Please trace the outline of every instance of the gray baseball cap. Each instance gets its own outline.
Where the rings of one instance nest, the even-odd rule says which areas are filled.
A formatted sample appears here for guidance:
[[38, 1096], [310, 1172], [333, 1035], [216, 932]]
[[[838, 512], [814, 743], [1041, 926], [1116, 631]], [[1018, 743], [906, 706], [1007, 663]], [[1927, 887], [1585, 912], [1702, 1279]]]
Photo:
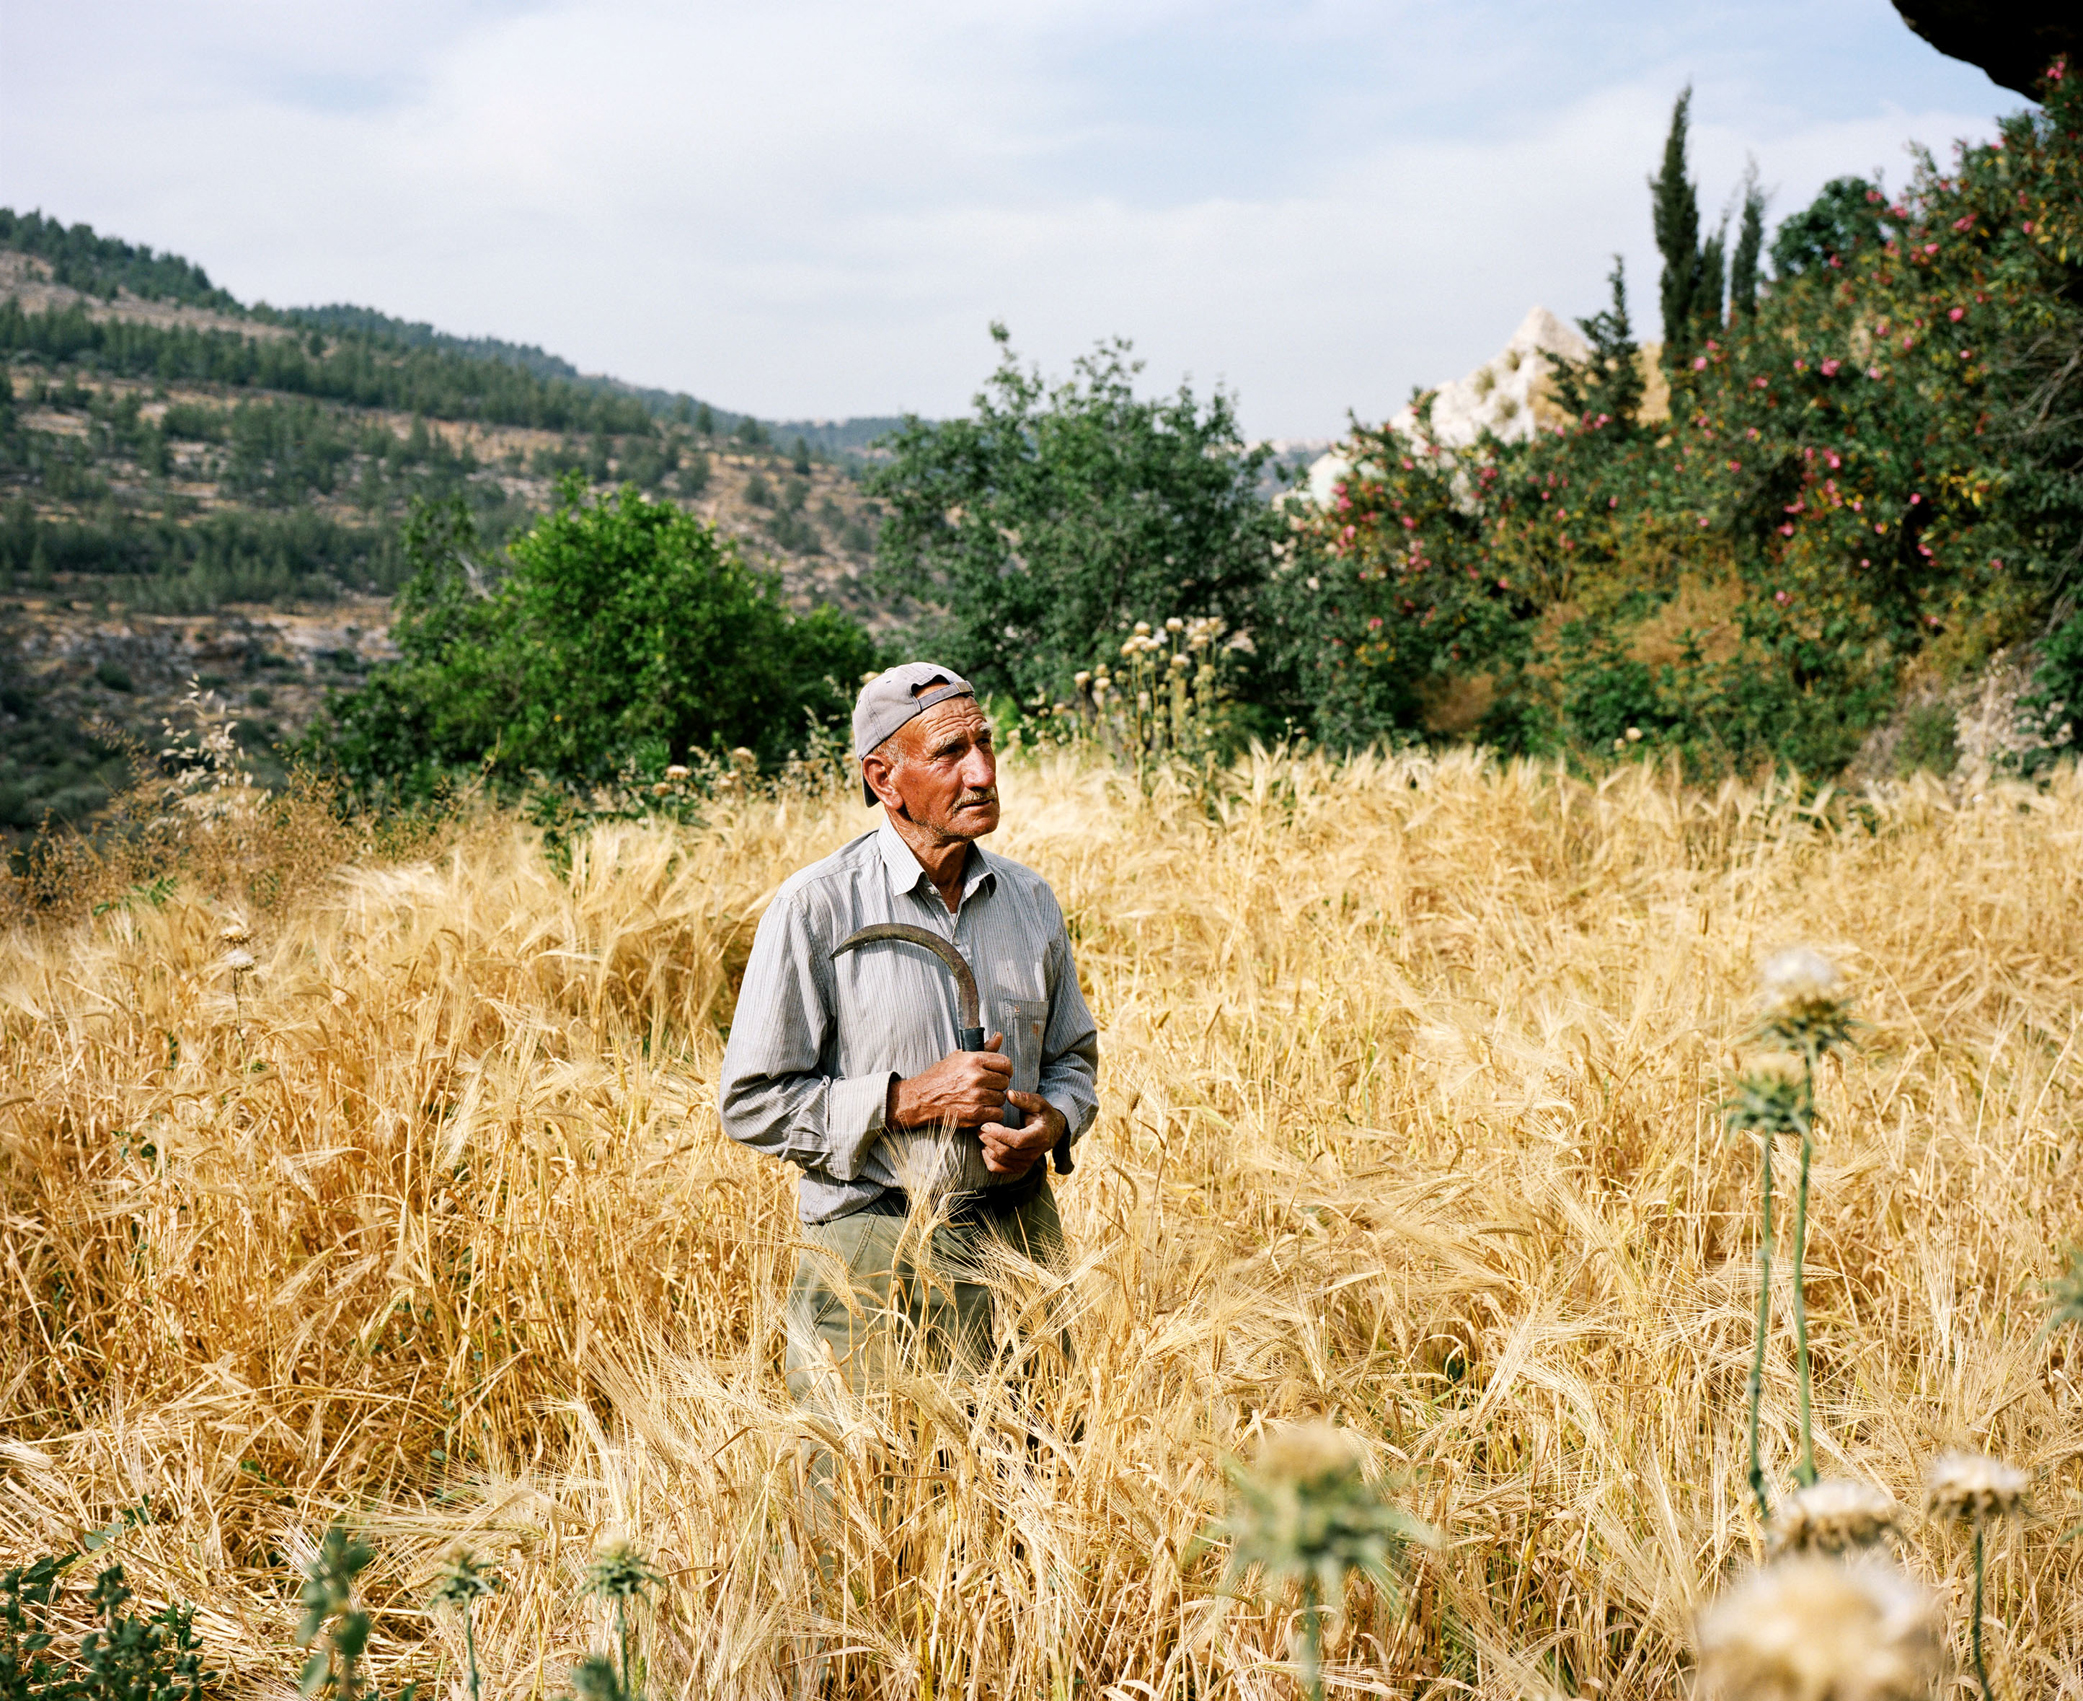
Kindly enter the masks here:
[[[860, 690], [852, 718], [856, 758], [865, 757], [904, 725], [929, 708], [953, 698], [976, 695], [973, 686], [953, 670], [930, 662], [916, 661], [901, 664], [871, 678]], [[863, 778], [864, 799], [872, 807], [878, 800]]]

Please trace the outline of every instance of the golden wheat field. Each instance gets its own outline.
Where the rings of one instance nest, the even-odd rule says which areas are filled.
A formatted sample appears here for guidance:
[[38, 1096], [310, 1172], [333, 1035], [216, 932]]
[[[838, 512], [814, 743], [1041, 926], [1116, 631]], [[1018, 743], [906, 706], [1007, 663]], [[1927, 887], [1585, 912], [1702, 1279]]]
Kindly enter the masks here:
[[[410, 1676], [459, 1692], [461, 1630], [422, 1606], [439, 1557], [461, 1539], [504, 1574], [477, 1623], [488, 1696], [552, 1696], [610, 1630], [577, 1581], [603, 1538], [634, 1537], [666, 1579], [639, 1623], [649, 1697], [1290, 1697], [1292, 1600], [1223, 1590], [1224, 1468], [1271, 1420], [1324, 1413], [1367, 1439], [1371, 1473], [1439, 1534], [1396, 1597], [1356, 1582], [1326, 1640], [1331, 1695], [1662, 1697], [1688, 1693], [1694, 1614], [1763, 1550], [1745, 1481], [1744, 1403], [1756, 1296], [1756, 1152], [1719, 1129], [1760, 956], [1808, 942], [1845, 966], [1864, 1026], [1824, 1070], [1807, 1277], [1822, 1469], [1871, 1477], [1913, 1507], [1931, 1457], [1962, 1445], [2031, 1469], [2033, 1516], [1991, 1535], [1988, 1640], [1999, 1696], [2083, 1697], [2083, 1475], [2083, 1338], [2044, 1334], [2041, 1286], [2083, 1231], [2083, 780], [1956, 801], [1936, 784], [1813, 804], [1783, 783], [1692, 789], [1644, 764], [1594, 783], [1468, 756], [1330, 761], [1266, 756], [1241, 764], [1218, 803], [1067, 756], [1010, 763], [999, 849], [1045, 872], [1064, 904], [1102, 1036], [1102, 1118], [1058, 1192], [1074, 1248], [1067, 1273], [1009, 1272], [1008, 1310], [1067, 1315], [1075, 1362], [1029, 1385], [958, 1388], [918, 1375], [848, 1422], [813, 1430], [782, 1390], [780, 1304], [794, 1252], [791, 1178], [721, 1137], [711, 1095], [736, 979], [763, 903], [784, 876], [872, 824], [841, 790], [719, 802], [702, 826], [602, 826], [556, 862], [518, 819], [486, 811], [407, 858], [328, 863], [331, 840], [291, 831], [7, 934], [0, 969], [0, 1182], [7, 1296], [0, 1326], [0, 1566], [135, 1516], [110, 1548], [145, 1598], [197, 1601], [210, 1661], [233, 1693], [292, 1694], [298, 1564], [335, 1519], [371, 1536], [372, 1673], [386, 1696]], [[1909, 1518], [1902, 1562], [1948, 1600], [1957, 1667], [1941, 1693], [1965, 1693], [1967, 1540]], [[1767, 1465], [1783, 1490], [1794, 1448], [1792, 1348], [1782, 1291], [1765, 1371]], [[844, 1514], [825, 1520], [804, 1485], [814, 1447], [838, 1459]], [[253, 967], [228, 967], [224, 928], [242, 921]]]

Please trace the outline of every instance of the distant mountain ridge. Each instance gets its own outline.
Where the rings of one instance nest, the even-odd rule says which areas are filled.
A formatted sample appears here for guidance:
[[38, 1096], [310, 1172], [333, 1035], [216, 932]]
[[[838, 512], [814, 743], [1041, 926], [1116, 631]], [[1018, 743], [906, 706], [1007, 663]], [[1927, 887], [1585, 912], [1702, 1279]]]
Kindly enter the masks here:
[[638, 385], [611, 376], [584, 373], [573, 363], [542, 348], [484, 336], [457, 336], [425, 322], [406, 321], [369, 307], [343, 303], [283, 309], [245, 304], [210, 280], [205, 270], [188, 259], [99, 234], [84, 222], [68, 226], [37, 211], [21, 213], [0, 206], [0, 247], [32, 255], [48, 263], [54, 282], [111, 303], [123, 290], [145, 301], [169, 301], [248, 319], [258, 324], [313, 330], [328, 335], [405, 349], [433, 350], [513, 367], [540, 378], [634, 400], [656, 418], [688, 422], [706, 405], [723, 433], [750, 422], [784, 443], [801, 436], [809, 447], [829, 453], [858, 453], [902, 422], [896, 415], [830, 420], [768, 420], [704, 402], [692, 394]]

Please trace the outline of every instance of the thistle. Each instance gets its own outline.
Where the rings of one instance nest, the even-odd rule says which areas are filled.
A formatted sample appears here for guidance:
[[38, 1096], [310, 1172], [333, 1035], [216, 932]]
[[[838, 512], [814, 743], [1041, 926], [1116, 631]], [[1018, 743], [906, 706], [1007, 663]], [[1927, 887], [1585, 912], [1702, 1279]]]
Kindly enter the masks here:
[[[588, 1568], [584, 1585], [585, 1593], [614, 1602], [620, 1655], [620, 1695], [632, 1698], [636, 1692], [632, 1689], [627, 1612], [630, 1599], [642, 1597], [648, 1590], [662, 1582], [662, 1578], [634, 1544], [624, 1539], [603, 1545]], [[574, 1671], [574, 1682], [582, 1681], [580, 1671]]]
[[301, 1671], [299, 1689], [306, 1698], [328, 1688], [337, 1701], [352, 1701], [358, 1689], [358, 1666], [371, 1629], [370, 1615], [354, 1606], [354, 1587], [357, 1577], [374, 1556], [374, 1550], [349, 1535], [343, 1526], [335, 1524], [327, 1530], [314, 1557], [305, 1565], [297, 1641], [309, 1648], [324, 1638], [323, 1646], [316, 1647]]
[[1775, 954], [1760, 968], [1757, 1036], [1784, 1045], [1801, 1059], [1798, 1078], [1758, 1072], [1738, 1083], [1737, 1095], [1726, 1111], [1729, 1128], [1757, 1133], [1761, 1154], [1760, 1287], [1757, 1342], [1749, 1386], [1749, 1480], [1763, 1522], [1771, 1517], [1759, 1449], [1759, 1413], [1766, 1339], [1770, 1322], [1770, 1252], [1772, 1236], [1772, 1142], [1780, 1132], [1799, 1135], [1800, 1151], [1792, 1253], [1795, 1268], [1792, 1288], [1801, 1455], [1794, 1474], [1804, 1488], [1817, 1482], [1813, 1443], [1811, 1371], [1805, 1307], [1805, 1247], [1815, 1114], [1814, 1069], [1822, 1055], [1848, 1044], [1852, 1022], [1839, 968], [1829, 959], [1807, 947], [1798, 947]]
[[2072, 1248], [2068, 1253], [2068, 1267], [2064, 1275], [2046, 1282], [2050, 1311], [2043, 1332], [2049, 1335], [2064, 1325], [2073, 1326], [2083, 1332], [2083, 1248]]
[[1953, 1452], [1939, 1456], [1928, 1474], [1925, 1503], [1928, 1514], [1939, 1521], [1970, 1525], [1973, 1532], [1974, 1585], [1972, 1611], [1972, 1652], [1983, 1701], [1993, 1701], [1984, 1656], [1983, 1623], [1985, 1572], [1985, 1531], [1988, 1523], [2022, 1514], [2030, 1481], [2028, 1474], [1992, 1457]]
[[458, 1549], [441, 1573], [429, 1601], [431, 1609], [445, 1608], [460, 1612], [465, 1632], [469, 1689], [472, 1701], [480, 1701], [480, 1674], [475, 1654], [473, 1609], [476, 1602], [497, 1590], [500, 1580], [496, 1570], [479, 1566], [468, 1549]]
[[1925, 1701], [1941, 1662], [1942, 1636], [1932, 1597], [1891, 1565], [1804, 1557], [1774, 1562], [1725, 1593], [1700, 1618], [1698, 1646], [1703, 1693], [1735, 1701]]
[[1758, 1245], [1759, 1280], [1754, 1352], [1747, 1387], [1748, 1481], [1756, 1501], [1760, 1524], [1769, 1523], [1771, 1515], [1760, 1451], [1760, 1417], [1764, 1360], [1770, 1325], [1771, 1265], [1773, 1237], [1773, 1142], [1780, 1132], [1802, 1128], [1808, 1110], [1798, 1081], [1769, 1073], [1754, 1073], [1737, 1082], [1736, 1097], [1724, 1108], [1725, 1122], [1730, 1132], [1748, 1132], [1757, 1136], [1760, 1164], [1760, 1231]]
[[1759, 977], [1760, 1033], [1813, 1060], [1849, 1042], [1851, 1022], [1841, 971], [1834, 962], [1809, 947], [1796, 947], [1776, 953], [1761, 966]]
[[1878, 1486], [1850, 1479], [1825, 1479], [1802, 1488], [1783, 1502], [1772, 1524], [1772, 1543], [1776, 1553], [1840, 1556], [1874, 1546], [1896, 1528], [1901, 1509], [1892, 1496]]
[[1225, 1584], [1239, 1583], [1254, 1568], [1262, 1570], [1266, 1584], [1298, 1581], [1304, 1603], [1298, 1639], [1306, 1692], [1318, 1701], [1323, 1697], [1321, 1662], [1323, 1603], [1341, 1604], [1347, 1575], [1358, 1570], [1392, 1593], [1409, 1544], [1436, 1539], [1425, 1524], [1387, 1501], [1363, 1476], [1363, 1456], [1356, 1437], [1328, 1422], [1317, 1420], [1283, 1426], [1267, 1435], [1252, 1469], [1229, 1468], [1236, 1495], [1222, 1530], [1232, 1546]]

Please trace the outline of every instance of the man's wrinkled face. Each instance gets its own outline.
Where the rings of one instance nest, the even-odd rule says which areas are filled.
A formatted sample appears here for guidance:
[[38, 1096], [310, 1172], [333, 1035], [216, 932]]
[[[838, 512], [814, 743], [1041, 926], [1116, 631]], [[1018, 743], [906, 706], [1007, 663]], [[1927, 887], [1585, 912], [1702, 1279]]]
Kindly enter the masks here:
[[1000, 817], [991, 726], [974, 699], [960, 696], [934, 706], [903, 727], [866, 760], [863, 770], [887, 809], [895, 797], [897, 809], [912, 822], [947, 840], [975, 840], [996, 830]]

